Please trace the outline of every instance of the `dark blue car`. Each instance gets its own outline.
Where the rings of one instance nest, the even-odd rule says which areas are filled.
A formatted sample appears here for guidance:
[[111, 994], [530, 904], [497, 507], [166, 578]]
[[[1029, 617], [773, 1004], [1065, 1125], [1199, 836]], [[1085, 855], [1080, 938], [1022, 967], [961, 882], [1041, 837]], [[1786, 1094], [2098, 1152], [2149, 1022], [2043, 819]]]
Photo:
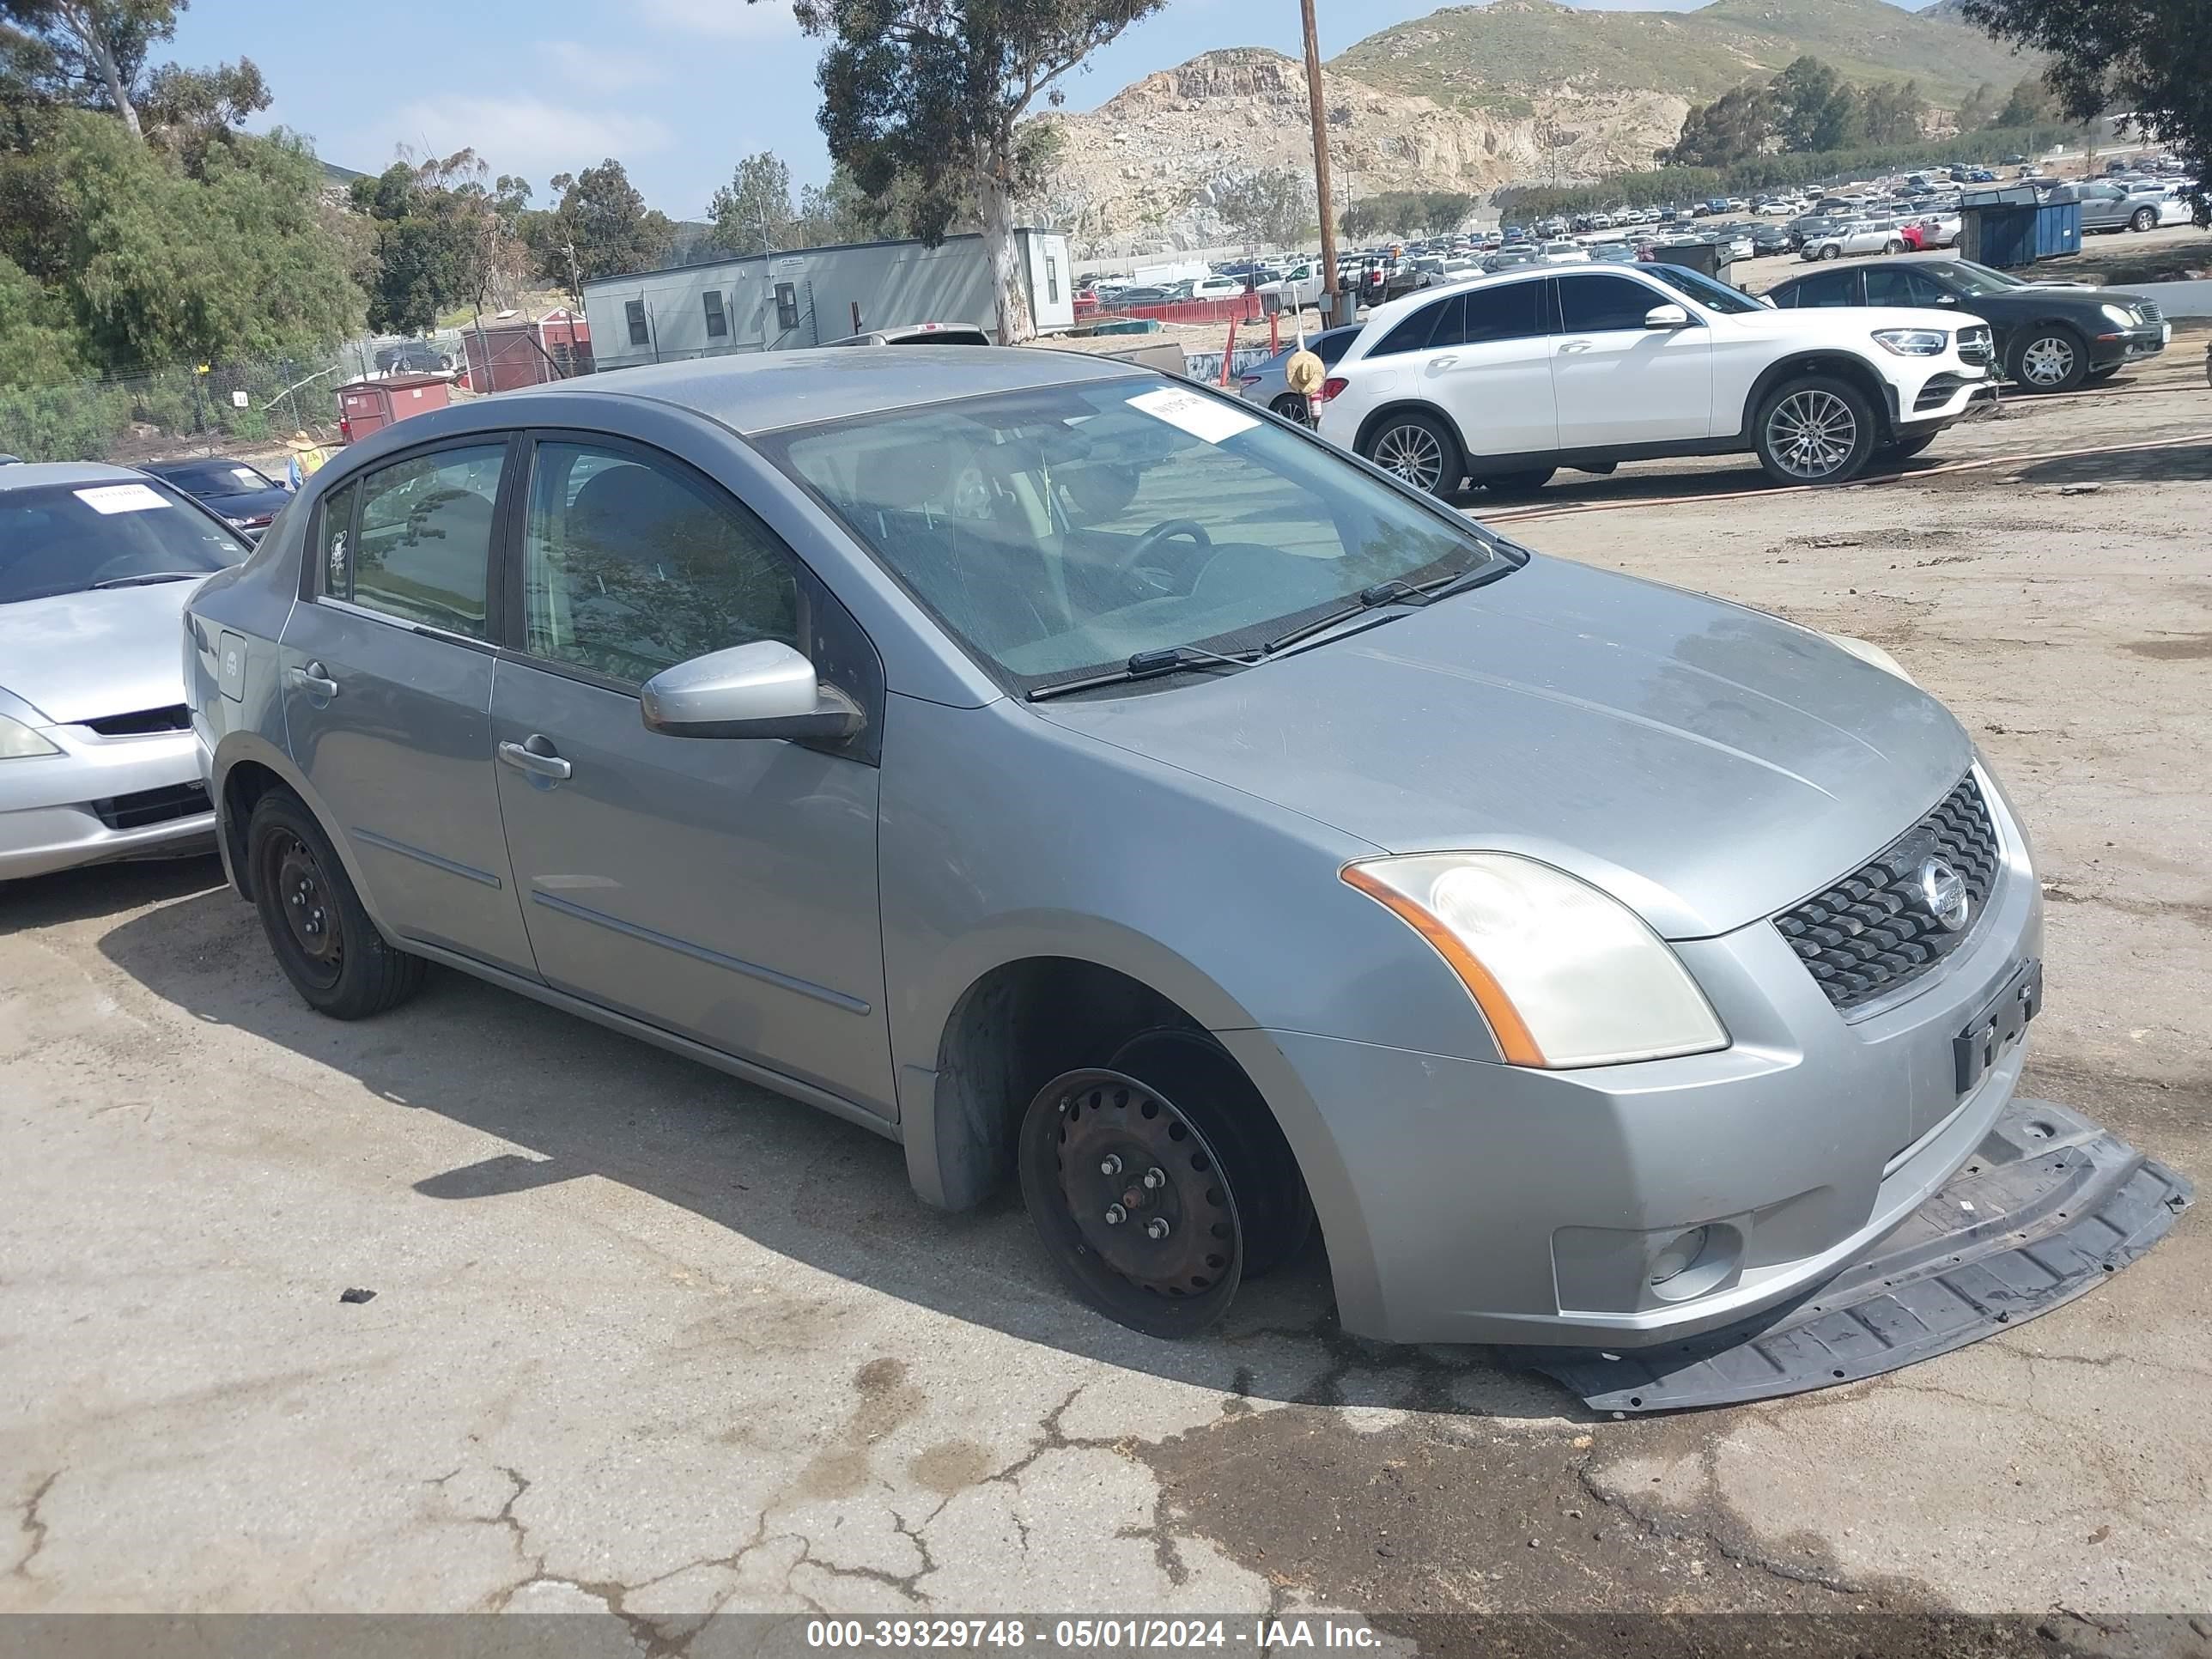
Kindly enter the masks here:
[[212, 510], [249, 541], [256, 541], [291, 496], [289, 489], [246, 463], [219, 458], [193, 459], [156, 461], [144, 464], [139, 470], [164, 479]]

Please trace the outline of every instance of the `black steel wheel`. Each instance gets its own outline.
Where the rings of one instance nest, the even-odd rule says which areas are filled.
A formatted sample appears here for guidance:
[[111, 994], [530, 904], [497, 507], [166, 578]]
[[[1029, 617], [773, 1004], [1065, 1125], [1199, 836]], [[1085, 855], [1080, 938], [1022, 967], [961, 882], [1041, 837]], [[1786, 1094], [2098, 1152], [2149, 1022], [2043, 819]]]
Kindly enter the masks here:
[[422, 958], [398, 950], [386, 940], [368, 915], [330, 841], [304, 803], [285, 790], [273, 790], [257, 801], [247, 826], [247, 866], [256, 907], [278, 963], [304, 1000], [319, 1011], [342, 1019], [359, 1019], [397, 1006], [418, 990], [428, 965]]
[[1057, 1273], [1082, 1300], [1118, 1322], [1147, 1334], [1171, 1338], [1192, 1336], [1211, 1327], [1225, 1311], [1243, 1277], [1245, 1246], [1234, 1198], [1212, 1147], [1186, 1116], [1142, 1081], [1109, 1069], [1072, 1072], [1053, 1080], [1030, 1104], [1022, 1126], [1018, 1157], [1024, 1204]]

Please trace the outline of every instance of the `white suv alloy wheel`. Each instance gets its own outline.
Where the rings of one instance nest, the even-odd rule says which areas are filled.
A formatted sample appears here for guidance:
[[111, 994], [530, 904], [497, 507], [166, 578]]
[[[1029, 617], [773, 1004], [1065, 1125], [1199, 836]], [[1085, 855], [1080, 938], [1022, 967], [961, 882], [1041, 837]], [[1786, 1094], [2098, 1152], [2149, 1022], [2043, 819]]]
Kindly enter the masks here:
[[1778, 403], [1768, 416], [1766, 434], [1770, 450], [1784, 470], [1808, 482], [1820, 482], [1846, 465], [1858, 446], [1858, 421], [1847, 402], [1832, 392], [1814, 387], [1796, 392]]
[[1425, 493], [1438, 494], [1444, 462], [1443, 450], [1433, 434], [1423, 425], [1409, 422], [1388, 428], [1376, 441], [1372, 459], [1376, 465]]

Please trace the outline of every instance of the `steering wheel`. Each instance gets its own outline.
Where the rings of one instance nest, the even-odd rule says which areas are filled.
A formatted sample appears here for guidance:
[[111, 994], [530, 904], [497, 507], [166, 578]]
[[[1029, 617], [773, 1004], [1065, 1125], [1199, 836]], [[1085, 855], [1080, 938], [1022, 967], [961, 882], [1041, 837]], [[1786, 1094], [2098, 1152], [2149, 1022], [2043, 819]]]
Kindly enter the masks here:
[[1142, 568], [1145, 560], [1170, 540], [1179, 538], [1188, 538], [1199, 551], [1212, 548], [1211, 534], [1199, 522], [1188, 519], [1165, 520], [1147, 531], [1129, 549], [1113, 562], [1116, 573], [1126, 573]]

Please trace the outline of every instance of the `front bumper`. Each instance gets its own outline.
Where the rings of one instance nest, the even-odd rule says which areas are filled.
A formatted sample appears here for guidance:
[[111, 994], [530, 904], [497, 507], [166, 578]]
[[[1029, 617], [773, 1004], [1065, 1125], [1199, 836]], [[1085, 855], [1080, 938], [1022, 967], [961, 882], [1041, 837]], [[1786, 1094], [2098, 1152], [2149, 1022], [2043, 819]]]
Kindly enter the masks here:
[[2171, 339], [2171, 325], [2164, 322], [2100, 334], [2090, 341], [2091, 364], [2099, 368], [2143, 360], [2160, 354]]
[[82, 726], [56, 726], [39, 728], [62, 752], [0, 762], [0, 880], [31, 877], [109, 860], [189, 855], [213, 849], [215, 817], [207, 799], [197, 742], [190, 731], [107, 738]]
[[1990, 366], [1966, 362], [1952, 351], [1939, 358], [1927, 360], [1926, 372], [1886, 380], [1893, 427], [1900, 435], [1917, 434], [1950, 425], [1964, 416], [1975, 404], [1994, 398], [1996, 386]]
[[[1986, 910], [1966, 943], [1899, 993], [1840, 1014], [1769, 921], [1675, 946], [1731, 1032], [1729, 1049], [1662, 1061], [1559, 1072], [1530, 1070], [1286, 1031], [1220, 1033], [1277, 1110], [1314, 1193], [1346, 1330], [1391, 1340], [1647, 1347], [1738, 1322], [1832, 1277], [1896, 1226], [1964, 1164], [2014, 1094], [2026, 1046], [2015, 1041], [1961, 1097], [1954, 1039], [2041, 948], [2042, 903], [2020, 830], [1995, 788], [1984, 786], [2006, 858]], [[1715, 1254], [1656, 1290], [1653, 1266], [1680, 1234], [1704, 1227]]]

